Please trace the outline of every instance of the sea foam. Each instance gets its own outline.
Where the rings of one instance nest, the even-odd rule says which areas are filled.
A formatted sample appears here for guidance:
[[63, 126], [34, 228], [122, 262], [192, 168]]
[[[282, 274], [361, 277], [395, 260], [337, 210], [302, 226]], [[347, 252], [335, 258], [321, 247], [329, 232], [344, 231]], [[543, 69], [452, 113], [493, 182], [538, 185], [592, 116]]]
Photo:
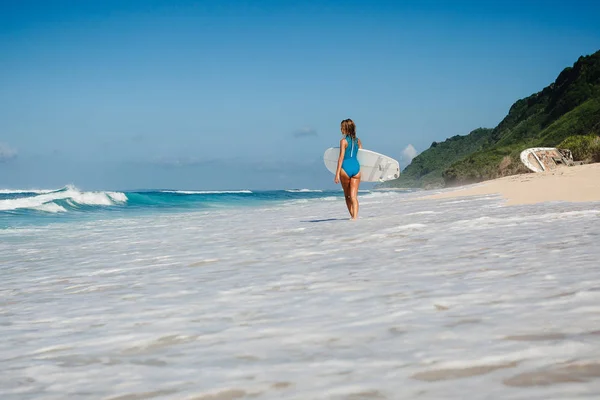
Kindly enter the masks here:
[[[4, 199], [0, 200], [0, 211], [6, 211], [22, 209], [31, 209], [51, 212], [66, 211], [63, 206], [54, 202], [61, 200], [65, 200], [72, 206], [77, 207], [85, 205], [92, 206], [109, 206], [127, 202], [127, 197], [124, 193], [118, 192], [83, 192], [73, 186], [67, 186], [65, 188], [53, 191], [41, 191], [33, 196]], [[34, 193], [36, 192], [24, 191], [12, 191], [5, 194], [28, 193]]]
[[282, 207], [269, 206], [142, 214], [0, 230], [0, 256], [3, 306], [0, 312], [0, 359], [4, 361], [0, 384], [5, 398], [174, 398], [341, 399], [345, 398], [506, 399], [593, 398], [600, 395], [600, 337], [598, 331], [600, 204], [548, 204], [502, 208], [498, 199], [468, 199], [460, 203], [416, 199], [414, 194], [360, 195], [360, 220], [350, 222], [343, 198], [292, 200]]
[[309, 189], [303, 188], [305, 189], [287, 189], [284, 191], [291, 193], [322, 193], [323, 191], [324, 190], [314, 189]]
[[163, 190], [162, 193], [186, 194], [190, 195], [213, 194], [252, 194], [253, 192], [249, 190], [239, 190], [211, 191], [203, 191], [181, 190]]

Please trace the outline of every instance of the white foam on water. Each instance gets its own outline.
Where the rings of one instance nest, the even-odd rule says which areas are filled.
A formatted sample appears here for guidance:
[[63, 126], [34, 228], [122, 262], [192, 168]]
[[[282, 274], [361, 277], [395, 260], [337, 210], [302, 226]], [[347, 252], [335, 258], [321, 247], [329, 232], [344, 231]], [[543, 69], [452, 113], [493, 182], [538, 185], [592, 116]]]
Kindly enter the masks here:
[[[166, 213], [59, 223], [38, 227], [0, 230], [0, 278], [2, 282], [0, 317], [0, 358], [3, 367], [0, 382], [4, 398], [173, 398], [342, 399], [346, 398], [433, 399], [461, 399], [468, 398], [507, 399], [591, 398], [600, 394], [600, 378], [595, 365], [600, 364], [600, 278], [598, 274], [600, 223], [599, 204], [551, 204], [500, 208], [501, 200], [492, 198], [454, 203], [416, 200], [414, 194], [386, 192], [361, 196], [361, 219], [350, 222], [343, 197], [287, 202], [289, 206], [228, 209], [209, 212]], [[102, 196], [82, 194], [68, 198], [75, 204], [122, 201], [119, 193], [103, 192]]]
[[406, 215], [418, 215], [435, 214], [439, 214], [439, 212], [427, 210], [425, 211], [419, 211], [412, 213]]
[[32, 208], [36, 210], [40, 211], [52, 213], [66, 212], [67, 210], [63, 207], [58, 204], [52, 203], [46, 203]]
[[323, 191], [324, 190], [312, 189], [287, 189], [286, 192], [293, 193], [322, 193]]
[[118, 192], [106, 192], [106, 195], [114, 202], [119, 203], [123, 203], [127, 202], [128, 198], [127, 197], [124, 193]]
[[396, 192], [391, 191], [387, 192], [383, 191], [370, 191], [365, 193], [363, 196], [365, 198], [383, 198], [396, 197], [400, 196], [400, 194]]
[[161, 192], [163, 193], [167, 193], [186, 194], [190, 195], [203, 194], [252, 194], [253, 192], [249, 190], [245, 190], [223, 191], [200, 191], [178, 190], [165, 190]]
[[116, 192], [83, 192], [73, 186], [68, 186], [62, 190], [45, 192], [35, 196], [0, 200], [0, 211], [7, 211], [21, 209], [31, 209], [49, 212], [65, 211], [65, 208], [52, 202], [58, 200], [64, 200], [69, 204], [73, 206], [83, 205], [100, 206], [109, 206], [121, 203], [127, 202], [128, 199], [124, 193]]
[[56, 189], [0, 189], [0, 194], [25, 194], [29, 193], [40, 194], [50, 193], [56, 191]]

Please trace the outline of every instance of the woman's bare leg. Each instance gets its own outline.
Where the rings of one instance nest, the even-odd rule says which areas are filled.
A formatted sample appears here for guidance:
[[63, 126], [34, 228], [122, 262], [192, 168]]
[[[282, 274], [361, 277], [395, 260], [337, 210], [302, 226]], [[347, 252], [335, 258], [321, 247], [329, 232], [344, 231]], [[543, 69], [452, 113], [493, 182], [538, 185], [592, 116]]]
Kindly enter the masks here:
[[344, 192], [345, 201], [349, 212], [352, 217], [352, 211], [351, 206], [352, 208], [351, 195], [350, 184], [351, 180], [343, 169], [342, 169], [340, 173], [340, 182]]
[[360, 183], [361, 177], [360, 171], [356, 176], [350, 178], [349, 191], [351, 203], [351, 210], [350, 212], [353, 220], [358, 218], [359, 205], [358, 198], [358, 191]]

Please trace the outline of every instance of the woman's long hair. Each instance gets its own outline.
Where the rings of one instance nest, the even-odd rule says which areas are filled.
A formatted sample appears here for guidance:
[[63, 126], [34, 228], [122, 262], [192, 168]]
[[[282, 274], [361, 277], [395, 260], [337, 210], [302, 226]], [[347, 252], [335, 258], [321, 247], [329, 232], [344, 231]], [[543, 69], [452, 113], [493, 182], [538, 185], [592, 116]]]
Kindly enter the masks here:
[[350, 119], [346, 119], [341, 122], [341, 130], [344, 135], [350, 137], [352, 141], [356, 141], [356, 126], [354, 122]]

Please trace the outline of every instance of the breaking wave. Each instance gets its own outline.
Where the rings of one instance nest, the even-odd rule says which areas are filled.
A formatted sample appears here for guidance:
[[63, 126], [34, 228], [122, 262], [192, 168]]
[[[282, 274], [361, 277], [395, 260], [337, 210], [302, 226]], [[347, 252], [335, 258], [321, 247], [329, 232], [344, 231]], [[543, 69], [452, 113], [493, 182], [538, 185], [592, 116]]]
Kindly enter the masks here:
[[0, 199], [0, 211], [10, 211], [24, 209], [28, 209], [53, 213], [64, 212], [70, 209], [76, 209], [88, 206], [111, 206], [120, 205], [126, 203], [128, 199], [124, 193], [103, 191], [95, 192], [88, 192], [82, 191], [71, 185], [52, 191], [4, 190], [1, 194], [8, 198]]
[[139, 210], [161, 210], [220, 209], [224, 207], [231, 207], [259, 205], [264, 203], [334, 199], [342, 196], [342, 190], [295, 189], [267, 191], [235, 190], [167, 190], [113, 191], [83, 191], [72, 185], [68, 185], [60, 189], [53, 190], [31, 189], [3, 189], [0, 193], [0, 218], [20, 218], [28, 214], [41, 215], [79, 214], [104, 210], [125, 212]]

